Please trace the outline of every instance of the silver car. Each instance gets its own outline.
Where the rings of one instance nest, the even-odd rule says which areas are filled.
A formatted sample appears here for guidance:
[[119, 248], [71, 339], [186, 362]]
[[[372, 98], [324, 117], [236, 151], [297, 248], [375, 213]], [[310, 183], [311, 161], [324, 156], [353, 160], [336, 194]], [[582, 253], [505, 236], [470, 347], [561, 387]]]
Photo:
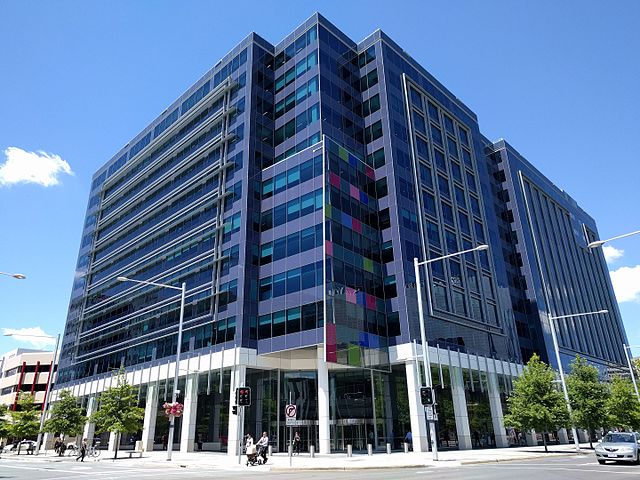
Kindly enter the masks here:
[[629, 462], [640, 464], [640, 434], [633, 432], [610, 432], [602, 438], [600, 443], [595, 446], [595, 453], [597, 460], [600, 464], [605, 464], [606, 460]]

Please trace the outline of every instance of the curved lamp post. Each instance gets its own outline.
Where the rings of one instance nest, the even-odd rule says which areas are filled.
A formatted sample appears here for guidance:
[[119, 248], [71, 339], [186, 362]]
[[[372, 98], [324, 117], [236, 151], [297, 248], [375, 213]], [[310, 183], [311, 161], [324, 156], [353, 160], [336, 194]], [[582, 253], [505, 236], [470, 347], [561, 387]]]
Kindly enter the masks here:
[[[121, 275], [117, 280], [123, 282], [130, 282], [167, 288], [181, 291], [181, 299], [177, 342], [176, 361], [172, 397], [172, 403], [175, 404], [177, 400], [178, 390], [179, 366], [181, 351], [182, 335], [185, 301], [186, 287], [186, 283], [182, 283], [181, 287], [177, 287], [172, 285], [168, 285], [154, 282], [130, 279]], [[175, 415], [169, 415], [169, 429], [167, 449], [167, 461], [171, 461], [171, 459], [175, 426]]]
[[[568, 412], [571, 416], [572, 411], [567, 387], [565, 381], [564, 370], [561, 361], [557, 337], [554, 325], [550, 325], [550, 327], [559, 373], [564, 396]], [[603, 310], [574, 314], [555, 316], [548, 316], [549, 322], [563, 319], [609, 313], [608, 310], [604, 309]], [[578, 440], [577, 431], [575, 425], [572, 420], [572, 432], [574, 439], [575, 446], [577, 451], [580, 451], [579, 438]]]
[[12, 273], [0, 272], [0, 275], [3, 275], [13, 277], [13, 278], [21, 280], [22, 279], [26, 279], [26, 277], [24, 274], [16, 273]]
[[[475, 251], [487, 250], [490, 246], [483, 244], [471, 249], [469, 249], [427, 260], [421, 262], [416, 258], [414, 258], [414, 268], [415, 272], [418, 306], [418, 311], [420, 326], [421, 340], [423, 353], [422, 357], [424, 366], [426, 386], [432, 388], [432, 382], [428, 344], [427, 340], [422, 302], [422, 298], [420, 274], [420, 266], [439, 261], [448, 258], [458, 256]], [[434, 422], [429, 421], [429, 431], [431, 439], [431, 445], [434, 461], [438, 461], [438, 455], [436, 435]], [[429, 311], [432, 316], [433, 311], [432, 307], [429, 272], [427, 267], [425, 277], [425, 281]], [[432, 389], [432, 396], [434, 405], [436, 403], [435, 396], [435, 390]]]

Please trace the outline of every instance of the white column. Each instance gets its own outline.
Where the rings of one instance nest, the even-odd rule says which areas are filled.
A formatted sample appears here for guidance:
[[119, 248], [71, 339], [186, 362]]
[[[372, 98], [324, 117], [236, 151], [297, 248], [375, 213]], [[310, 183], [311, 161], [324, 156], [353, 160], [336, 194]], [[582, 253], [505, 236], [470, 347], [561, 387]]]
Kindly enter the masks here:
[[472, 449], [472, 444], [464, 386], [462, 371], [460, 367], [450, 367], [451, 386], [454, 411], [459, 449], [462, 450]]
[[[413, 360], [405, 361], [405, 367], [407, 383], [407, 388], [412, 438], [412, 446], [414, 452], [424, 452], [428, 451], [427, 431], [424, 409], [420, 400], [420, 389], [421, 383], [416, 370], [416, 365]], [[403, 435], [407, 434], [404, 431]]]
[[509, 447], [509, 443], [505, 428], [504, 426], [502, 406], [500, 394], [498, 380], [496, 373], [488, 373], [488, 394], [492, 419], [496, 446], [500, 448], [504, 448]]
[[527, 446], [537, 446], [538, 444], [537, 438], [537, 434], [535, 430], [530, 430], [532, 431], [526, 432], [526, 440]]
[[318, 452], [321, 454], [329, 454], [331, 449], [330, 434], [330, 415], [329, 400], [330, 394], [329, 383], [328, 366], [325, 360], [324, 346], [319, 346], [317, 350], [317, 362], [318, 390], [318, 409], [319, 431], [319, 439]]
[[49, 443], [51, 434], [47, 432], [46, 432], [43, 434], [41, 446], [41, 451], [43, 451], [46, 453], [47, 448]]
[[155, 431], [158, 407], [158, 388], [157, 384], [149, 384], [147, 388], [147, 393], [143, 426], [142, 439], [144, 451], [153, 451]]
[[[236, 388], [243, 386], [246, 378], [246, 365], [237, 365], [231, 372], [230, 386], [229, 409], [228, 436], [228, 456], [237, 456], [239, 444], [238, 432], [239, 418], [242, 410], [238, 407], [238, 415], [233, 415], [232, 408], [236, 404], [235, 393]], [[241, 431], [240, 436], [244, 435]]]
[[569, 444], [568, 434], [566, 428], [563, 428], [558, 430], [558, 439], [561, 444]]
[[[95, 432], [95, 424], [89, 421], [84, 425], [83, 434], [83, 439], [86, 438], [87, 440], [87, 444], [91, 446]], [[93, 396], [88, 399], [86, 416], [88, 421], [90, 417], [95, 411], [97, 403], [96, 402], [96, 397]]]
[[106, 451], [110, 452], [115, 452], [117, 434], [114, 432], [110, 432], [109, 437], [108, 450]]
[[184, 407], [181, 425], [180, 453], [194, 452], [196, 427], [198, 391], [198, 374], [191, 374], [187, 376], [186, 383], [184, 401]]

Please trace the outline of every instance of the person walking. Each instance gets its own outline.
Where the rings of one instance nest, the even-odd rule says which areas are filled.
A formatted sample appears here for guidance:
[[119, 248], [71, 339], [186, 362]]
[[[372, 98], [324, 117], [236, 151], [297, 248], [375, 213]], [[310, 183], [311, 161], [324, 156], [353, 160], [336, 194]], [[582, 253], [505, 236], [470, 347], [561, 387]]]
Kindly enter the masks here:
[[301, 443], [301, 439], [300, 435], [298, 431], [297, 430], [294, 434], [293, 443], [293, 453], [299, 455], [300, 453]]
[[79, 454], [76, 458], [76, 461], [81, 460], [79, 461], [83, 462], [87, 452], [87, 440], [85, 437], [82, 442], [80, 447]]
[[259, 450], [258, 454], [263, 458], [263, 463], [264, 465], [267, 461], [267, 453], [269, 442], [269, 438], [267, 434], [267, 432], [263, 432], [262, 437], [257, 441], [256, 446]]

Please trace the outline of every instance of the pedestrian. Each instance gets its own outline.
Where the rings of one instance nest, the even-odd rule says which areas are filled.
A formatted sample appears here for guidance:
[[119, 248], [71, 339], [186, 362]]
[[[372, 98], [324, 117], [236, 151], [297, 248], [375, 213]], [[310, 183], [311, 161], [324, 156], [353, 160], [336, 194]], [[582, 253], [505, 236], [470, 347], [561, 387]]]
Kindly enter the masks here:
[[162, 442], [163, 450], [167, 450], [168, 440], [168, 438], [166, 434], [165, 433], [162, 437]]
[[81, 460], [79, 461], [83, 462], [87, 452], [87, 440], [85, 437], [82, 442], [80, 447], [79, 454], [76, 458], [76, 461]]
[[197, 439], [198, 452], [203, 450], [203, 445], [202, 434], [198, 434]]
[[294, 434], [293, 443], [293, 453], [299, 455], [300, 453], [301, 443], [301, 439], [300, 435], [298, 431], [297, 430]]
[[408, 444], [409, 448], [413, 447], [412, 446], [412, 432], [410, 431], [408, 431], [405, 436], [404, 441], [404, 442]]
[[61, 445], [61, 442], [59, 438], [56, 438], [55, 442], [54, 443], [54, 451], [59, 454], [59, 450]]
[[264, 465], [267, 461], [267, 453], [269, 442], [269, 438], [267, 434], [267, 432], [263, 432], [262, 437], [257, 441], [256, 445], [259, 450], [258, 454], [263, 458], [263, 463]]

